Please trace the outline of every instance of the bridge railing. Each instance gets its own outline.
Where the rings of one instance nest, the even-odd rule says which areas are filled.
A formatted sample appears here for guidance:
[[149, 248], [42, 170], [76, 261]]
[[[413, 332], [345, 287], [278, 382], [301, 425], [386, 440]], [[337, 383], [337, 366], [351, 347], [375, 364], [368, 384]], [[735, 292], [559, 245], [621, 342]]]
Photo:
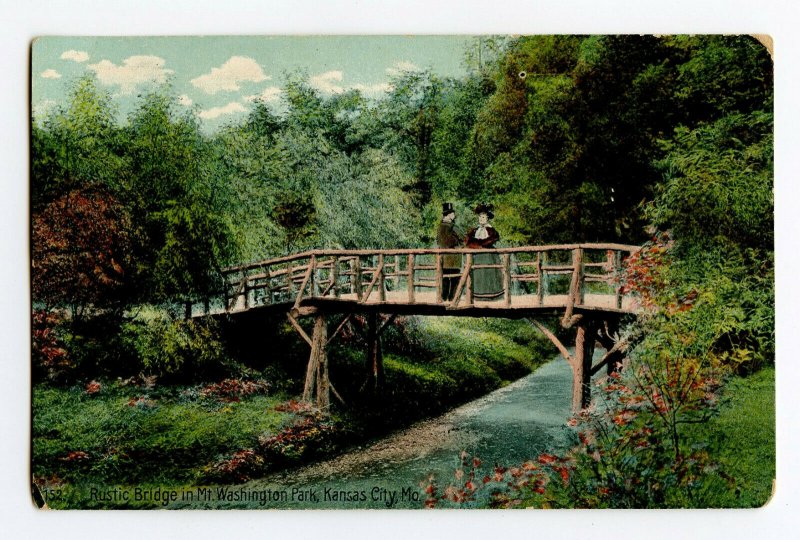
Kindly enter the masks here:
[[[565, 306], [569, 315], [573, 307], [590, 305], [602, 296], [605, 308], [625, 311], [624, 296], [618, 278], [625, 257], [638, 250], [638, 246], [619, 244], [568, 244], [490, 249], [316, 250], [224, 269], [225, 289], [223, 296], [224, 311], [240, 311], [263, 305], [288, 305], [298, 307], [306, 300], [325, 299], [362, 303], [443, 304], [452, 309], [470, 308], [488, 301], [476, 288], [476, 283], [486, 279], [486, 271], [493, 273], [489, 279], [495, 286], [491, 305], [502, 307], [542, 307], [550, 305]], [[442, 298], [447, 278], [456, 291], [451, 301]], [[460, 268], [450, 268], [454, 254]]]

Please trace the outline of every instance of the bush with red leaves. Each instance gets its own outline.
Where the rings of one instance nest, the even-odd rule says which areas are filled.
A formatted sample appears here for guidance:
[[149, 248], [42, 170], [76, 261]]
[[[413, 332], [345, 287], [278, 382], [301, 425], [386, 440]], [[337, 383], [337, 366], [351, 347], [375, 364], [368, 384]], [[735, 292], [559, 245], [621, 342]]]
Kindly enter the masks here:
[[263, 437], [259, 439], [259, 446], [262, 453], [269, 462], [275, 464], [297, 462], [310, 456], [324, 452], [334, 433], [334, 426], [317, 415], [305, 419], [286, 428], [279, 433], [269, 437]]
[[121, 204], [109, 194], [97, 189], [75, 189], [53, 201], [33, 216], [32, 245], [32, 290], [34, 299], [50, 306], [70, 307], [73, 317], [79, 317], [87, 306], [104, 307], [118, 303], [123, 298], [127, 275], [126, 268], [130, 266], [132, 245], [129, 233], [133, 229], [130, 218]]
[[266, 394], [270, 388], [270, 384], [266, 381], [260, 380], [255, 381], [235, 379], [226, 379], [218, 383], [214, 383], [203, 387], [200, 391], [201, 396], [207, 398], [214, 398], [226, 402], [239, 402], [242, 397], [258, 394]]
[[263, 472], [264, 459], [252, 449], [244, 449], [236, 452], [230, 456], [222, 459], [209, 466], [205, 467], [203, 471], [203, 478], [208, 481], [223, 483], [240, 483], [245, 482], [259, 475]]
[[45, 377], [50, 380], [58, 380], [65, 374], [75, 367], [66, 350], [60, 335], [60, 326], [62, 319], [56, 314], [42, 310], [38, 310], [33, 312], [32, 329], [32, 358], [34, 378]]

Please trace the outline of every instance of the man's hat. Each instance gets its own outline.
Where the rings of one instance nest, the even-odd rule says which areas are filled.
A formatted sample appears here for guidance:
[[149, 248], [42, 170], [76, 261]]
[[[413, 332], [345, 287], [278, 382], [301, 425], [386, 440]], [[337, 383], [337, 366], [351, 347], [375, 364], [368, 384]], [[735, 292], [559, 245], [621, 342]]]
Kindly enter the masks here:
[[490, 206], [484, 203], [480, 203], [474, 210], [474, 213], [477, 214], [485, 213], [490, 219], [494, 219], [494, 215], [492, 211]]
[[445, 216], [451, 213], [454, 213], [455, 211], [452, 203], [448, 202], [446, 202], [442, 204], [442, 215]]

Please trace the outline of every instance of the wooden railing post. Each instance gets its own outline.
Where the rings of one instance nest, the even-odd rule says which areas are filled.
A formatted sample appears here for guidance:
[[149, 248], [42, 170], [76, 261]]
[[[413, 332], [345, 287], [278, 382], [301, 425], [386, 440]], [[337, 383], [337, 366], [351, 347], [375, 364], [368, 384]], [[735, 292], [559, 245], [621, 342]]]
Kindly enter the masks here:
[[333, 292], [335, 298], [339, 298], [340, 294], [338, 286], [339, 270], [339, 260], [338, 256], [334, 256], [332, 261], [331, 278], [331, 289]]
[[[310, 268], [309, 279], [310, 277], [309, 288], [309, 295], [313, 298], [316, 294], [316, 286], [318, 281], [316, 273], [317, 273], [316, 256], [312, 255], [309, 262]], [[304, 290], [300, 290], [300, 295], [304, 294]]]
[[243, 280], [241, 289], [244, 296], [244, 310], [249, 309], [249, 289], [248, 276], [245, 270], [243, 274]]
[[354, 260], [353, 267], [353, 274], [352, 278], [354, 281], [355, 291], [358, 301], [361, 301], [363, 293], [362, 290], [362, 274], [360, 257], [357, 255]]
[[408, 300], [412, 305], [415, 301], [415, 296], [414, 285], [415, 273], [414, 269], [415, 263], [415, 258], [414, 254], [409, 254], [407, 257], [408, 288]]
[[471, 307], [474, 303], [474, 289], [472, 275], [473, 273], [471, 268], [472, 266], [472, 254], [467, 254], [468, 265], [470, 269], [467, 274], [467, 280], [466, 284], [467, 290], [467, 304]]
[[313, 298], [319, 296], [319, 269], [316, 263], [316, 257], [312, 255], [310, 264], [312, 265], [312, 271], [310, 277], [309, 290], [309, 296]]
[[538, 251], [537, 256], [536, 270], [537, 276], [537, 301], [539, 306], [543, 306], [544, 288], [543, 258], [547, 254]]
[[265, 280], [265, 284], [266, 304], [272, 304], [272, 290], [270, 272], [270, 267], [265, 265], [264, 270]]
[[506, 307], [510, 307], [511, 303], [511, 286], [510, 263], [510, 254], [505, 253], [502, 255], [503, 269], [503, 280], [504, 298], [504, 302]]
[[582, 257], [583, 259], [583, 250], [580, 248], [575, 248], [572, 253], [573, 259], [573, 271], [577, 285], [574, 294], [574, 303], [581, 306], [584, 302], [584, 274]]
[[[582, 303], [581, 293], [582, 289], [582, 257], [581, 248], [572, 248], [572, 270], [570, 286], [567, 297], [566, 308], [561, 323], [563, 328], [569, 328], [577, 321], [573, 317], [574, 306]], [[577, 320], [581, 317], [577, 315]]]
[[290, 299], [293, 292], [293, 275], [292, 277], [293, 270], [293, 266], [291, 262], [287, 266], [286, 270], [287, 288], [287, 292]]
[[435, 275], [436, 297], [436, 303], [439, 304], [443, 302], [443, 262], [441, 253], [435, 253]]
[[382, 253], [378, 255], [378, 270], [379, 274], [378, 278], [377, 285], [379, 289], [379, 302], [386, 302], [385, 278], [384, 265], [384, 256]]
[[578, 247], [573, 254], [573, 258], [577, 252], [578, 265], [577, 263], [578, 279], [578, 297], [577, 301], [578, 305], [583, 305], [584, 289], [584, 282], [583, 259], [583, 250]]
[[[460, 300], [462, 293], [466, 287], [469, 292], [471, 289], [471, 282], [470, 278], [472, 266], [472, 253], [467, 253], [465, 257], [465, 265], [453, 296], [451, 307], [455, 308], [460, 304]], [[470, 294], [468, 291], [468, 301], [471, 302]]]

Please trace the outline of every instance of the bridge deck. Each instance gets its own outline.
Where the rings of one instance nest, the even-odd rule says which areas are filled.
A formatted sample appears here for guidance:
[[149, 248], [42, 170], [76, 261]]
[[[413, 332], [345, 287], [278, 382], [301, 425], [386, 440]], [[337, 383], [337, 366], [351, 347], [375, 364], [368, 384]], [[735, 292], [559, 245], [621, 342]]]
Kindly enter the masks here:
[[[359, 303], [356, 294], [344, 294], [339, 297], [316, 297], [304, 299], [301, 303], [300, 307], [315, 307], [320, 309], [341, 312], [355, 311], [446, 316], [494, 316], [517, 318], [535, 314], [560, 314], [568, 307], [569, 294], [545, 296], [541, 305], [535, 295], [511, 296], [509, 305], [505, 305], [502, 297], [496, 300], [488, 301], [477, 299], [471, 304], [453, 308], [450, 302], [437, 302], [435, 292], [420, 292], [415, 295], [415, 302], [409, 303], [406, 291], [388, 291], [384, 302], [375, 297]], [[633, 312], [637, 307], [635, 298], [623, 297], [621, 308], [617, 308], [615, 295], [605, 294], [586, 294], [583, 303], [574, 305], [575, 313], [598, 311], [609, 313], [621, 314]], [[226, 314], [234, 316], [248, 312], [260, 313], [277, 312], [289, 312], [294, 307], [292, 302], [286, 302], [249, 306], [245, 307], [242, 300], [227, 310], [221, 308], [209, 310], [211, 316]], [[192, 315], [201, 315], [199, 311]]]

